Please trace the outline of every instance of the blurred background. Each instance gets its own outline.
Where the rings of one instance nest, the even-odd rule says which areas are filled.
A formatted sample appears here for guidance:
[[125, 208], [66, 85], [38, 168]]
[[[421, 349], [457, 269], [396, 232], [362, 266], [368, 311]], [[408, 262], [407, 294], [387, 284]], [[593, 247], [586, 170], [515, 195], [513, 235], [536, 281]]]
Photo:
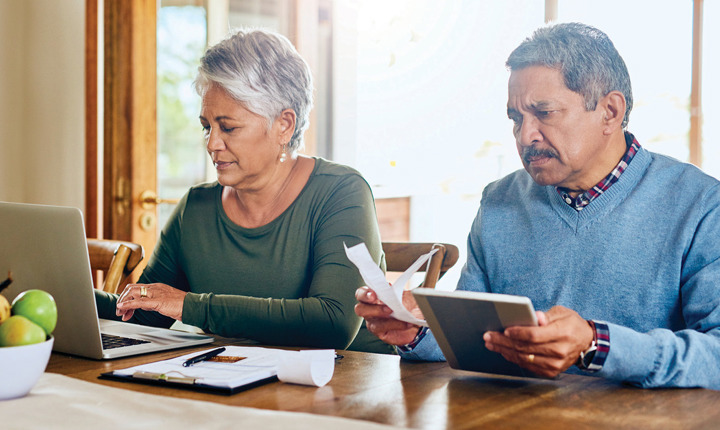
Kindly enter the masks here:
[[[366, 177], [375, 195], [383, 240], [433, 241], [455, 243], [461, 250], [460, 262], [440, 281], [439, 288], [453, 289], [464, 261], [466, 237], [485, 185], [521, 167], [506, 111], [508, 72], [503, 64], [514, 47], [534, 29], [549, 21], [579, 21], [596, 26], [608, 34], [629, 66], [635, 101], [628, 128], [647, 149], [697, 164], [709, 174], [720, 177], [720, 83], [711, 77], [720, 74], [720, 28], [710, 23], [720, 21], [720, 1], [608, 0], [601, 2], [582, 0], [159, 0], [156, 18], [156, 156], [157, 196], [168, 203], [158, 205], [154, 231], [163, 225], [174, 203], [191, 185], [216, 178], [205, 151], [198, 118], [200, 101], [192, 87], [198, 61], [207, 45], [221, 40], [234, 27], [263, 27], [284, 33], [311, 65], [316, 83], [315, 106], [304, 152], [353, 166]], [[87, 177], [80, 161], [87, 153], [87, 139], [87, 30], [76, 22], [88, 19], [86, 0], [0, 0], [0, 200], [87, 207]], [[102, 76], [103, 25], [98, 30], [98, 74]], [[97, 115], [98, 147], [103, 148], [102, 100]], [[104, 2], [94, 2], [102, 25]], [[695, 25], [699, 3], [703, 26]], [[103, 99], [101, 81], [97, 97]]]

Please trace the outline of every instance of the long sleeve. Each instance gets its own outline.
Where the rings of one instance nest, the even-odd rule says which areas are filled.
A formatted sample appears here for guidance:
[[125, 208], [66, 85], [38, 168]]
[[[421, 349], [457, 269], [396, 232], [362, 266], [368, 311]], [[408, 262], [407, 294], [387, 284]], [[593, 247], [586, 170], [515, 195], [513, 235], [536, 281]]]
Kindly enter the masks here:
[[[318, 159], [315, 170], [302, 193], [282, 215], [265, 226], [252, 229], [243, 228], [232, 223], [222, 209], [219, 186], [215, 183], [194, 187], [178, 205], [163, 232], [140, 282], [161, 282], [188, 292], [184, 302], [182, 321], [219, 335], [248, 338], [265, 344], [345, 348], [357, 334], [361, 320], [354, 312], [354, 290], [363, 284], [360, 275], [344, 254], [343, 242], [350, 246], [364, 241], [378, 264], [383, 263], [373, 198], [369, 187], [362, 177], [351, 169]], [[135, 322], [153, 325], [166, 325], [164, 318], [153, 312], [136, 312]]]
[[692, 222], [698, 226], [683, 259], [680, 283], [682, 314], [686, 328], [677, 330], [659, 328], [641, 332], [616, 324], [609, 324], [610, 331], [611, 349], [606, 362], [599, 375], [609, 378], [628, 382], [644, 387], [702, 387], [720, 389], [720, 185], [716, 185], [695, 203], [701, 208], [694, 214], [698, 218]]

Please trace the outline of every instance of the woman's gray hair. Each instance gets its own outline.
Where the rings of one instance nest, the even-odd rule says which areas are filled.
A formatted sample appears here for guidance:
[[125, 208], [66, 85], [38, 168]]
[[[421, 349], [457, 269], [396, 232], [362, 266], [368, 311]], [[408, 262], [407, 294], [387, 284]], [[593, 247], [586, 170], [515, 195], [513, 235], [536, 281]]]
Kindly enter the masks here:
[[214, 85], [219, 85], [248, 110], [267, 119], [269, 129], [284, 109], [293, 109], [296, 115], [295, 129], [288, 146], [292, 153], [303, 147], [303, 135], [309, 124], [309, 115], [313, 105], [313, 86], [311, 73], [309, 67], [287, 38], [279, 34], [262, 30], [238, 30], [224, 40], [209, 48], [201, 59], [194, 85], [198, 94], [202, 96]]
[[540, 28], [535, 31], [532, 36], [524, 40], [509, 56], [506, 65], [511, 71], [537, 65], [558, 69], [563, 74], [566, 87], [584, 97], [586, 111], [595, 110], [599, 99], [613, 91], [619, 91], [624, 95], [626, 102], [626, 110], [621, 127], [626, 128], [629, 120], [629, 115], [633, 105], [633, 101], [630, 77], [625, 63], [607, 35], [594, 27], [578, 23], [563, 23]]

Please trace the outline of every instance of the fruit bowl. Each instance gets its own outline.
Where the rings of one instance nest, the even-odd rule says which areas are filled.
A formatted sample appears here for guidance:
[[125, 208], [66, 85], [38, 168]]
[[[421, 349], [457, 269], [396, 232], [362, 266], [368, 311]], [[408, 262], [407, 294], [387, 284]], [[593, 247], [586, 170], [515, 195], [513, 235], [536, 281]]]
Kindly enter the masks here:
[[44, 372], [48, 363], [54, 341], [54, 337], [50, 336], [45, 342], [30, 345], [6, 347], [0, 347], [0, 400], [6, 400], [25, 396], [29, 393]]

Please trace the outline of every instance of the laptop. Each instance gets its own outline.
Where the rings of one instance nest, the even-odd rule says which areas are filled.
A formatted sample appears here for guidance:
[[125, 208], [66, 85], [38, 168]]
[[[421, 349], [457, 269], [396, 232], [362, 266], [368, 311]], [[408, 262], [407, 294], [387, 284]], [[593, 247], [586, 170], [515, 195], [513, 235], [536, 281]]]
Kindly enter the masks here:
[[1, 293], [11, 302], [21, 292], [31, 289], [42, 289], [54, 297], [58, 310], [58, 321], [54, 333], [54, 351], [95, 359], [109, 359], [210, 343], [215, 339], [205, 335], [102, 319], [98, 318], [82, 213], [78, 208], [0, 202], [0, 281], [6, 278], [8, 271], [12, 272], [13, 283]]
[[482, 337], [486, 331], [501, 331], [505, 328], [518, 325], [531, 326], [538, 325], [533, 305], [529, 297], [502, 294], [464, 291], [445, 291], [426, 288], [417, 288], [411, 291], [451, 368], [462, 370], [519, 377], [537, 378], [541, 377], [532, 372], [506, 360], [501, 354], [488, 350]]

